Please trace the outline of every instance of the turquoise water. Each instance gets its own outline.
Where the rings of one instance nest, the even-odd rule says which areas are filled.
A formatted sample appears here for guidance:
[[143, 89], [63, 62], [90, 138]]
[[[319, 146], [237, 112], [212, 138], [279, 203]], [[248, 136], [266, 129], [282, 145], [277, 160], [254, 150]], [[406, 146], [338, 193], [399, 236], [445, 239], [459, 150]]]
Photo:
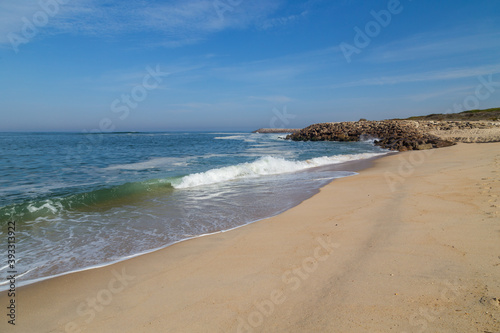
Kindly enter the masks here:
[[[24, 282], [105, 264], [163, 247], [185, 239], [237, 227], [284, 211], [316, 193], [318, 189], [335, 178], [353, 175], [354, 172], [333, 170], [340, 163], [377, 156], [387, 153], [367, 142], [347, 143], [325, 142], [296, 142], [285, 140], [278, 134], [225, 133], [122, 133], [100, 134], [62, 133], [0, 133], [0, 247], [7, 258], [7, 222], [15, 219], [17, 230], [17, 259], [18, 281]], [[7, 268], [0, 265], [0, 273]]]

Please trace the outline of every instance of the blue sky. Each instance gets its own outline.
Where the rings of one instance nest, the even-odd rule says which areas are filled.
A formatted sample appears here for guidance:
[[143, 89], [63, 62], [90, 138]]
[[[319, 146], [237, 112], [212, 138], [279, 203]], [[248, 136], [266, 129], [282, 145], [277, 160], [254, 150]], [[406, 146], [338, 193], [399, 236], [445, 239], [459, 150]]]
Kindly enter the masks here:
[[0, 131], [100, 131], [251, 130], [262, 127], [303, 127], [316, 122], [390, 118], [500, 106], [500, 1], [428, 0], [337, 1], [231, 0], [174, 0], [170, 1], [66, 0], [16, 1], [0, 0]]

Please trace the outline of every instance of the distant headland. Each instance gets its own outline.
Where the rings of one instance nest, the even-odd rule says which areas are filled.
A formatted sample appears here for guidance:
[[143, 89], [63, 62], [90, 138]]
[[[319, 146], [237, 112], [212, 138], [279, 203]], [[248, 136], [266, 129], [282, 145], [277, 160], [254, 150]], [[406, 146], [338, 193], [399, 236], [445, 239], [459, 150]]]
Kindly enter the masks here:
[[302, 129], [292, 129], [274, 128], [261, 128], [252, 132], [253, 133], [294, 133], [299, 131]]

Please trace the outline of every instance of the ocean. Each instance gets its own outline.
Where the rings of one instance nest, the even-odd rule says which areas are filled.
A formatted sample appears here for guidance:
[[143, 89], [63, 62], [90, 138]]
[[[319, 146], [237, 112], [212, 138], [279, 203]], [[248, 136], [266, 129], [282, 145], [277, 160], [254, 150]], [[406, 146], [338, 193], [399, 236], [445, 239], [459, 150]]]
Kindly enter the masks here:
[[[342, 170], [342, 163], [375, 157], [388, 153], [369, 142], [295, 142], [284, 139], [285, 134], [226, 133], [191, 132], [181, 133], [145, 133], [128, 132], [107, 134], [73, 133], [0, 133], [0, 253], [4, 259], [0, 264], [0, 276], [7, 276], [7, 263], [8, 223], [16, 221], [16, 265], [18, 285], [27, 284], [41, 279], [109, 264], [171, 245], [180, 241], [231, 229], [281, 213], [317, 193], [320, 188], [337, 178], [355, 175], [349, 168]], [[7, 289], [7, 280], [0, 281], [0, 290]]]

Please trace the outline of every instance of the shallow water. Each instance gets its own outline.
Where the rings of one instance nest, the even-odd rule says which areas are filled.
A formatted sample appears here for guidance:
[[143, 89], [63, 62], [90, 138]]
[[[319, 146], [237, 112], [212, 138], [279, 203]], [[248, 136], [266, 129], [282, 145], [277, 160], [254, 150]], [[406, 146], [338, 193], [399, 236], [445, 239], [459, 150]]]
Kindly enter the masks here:
[[[365, 159], [387, 153], [369, 142], [347, 143], [325, 142], [295, 142], [284, 140], [280, 134], [221, 133], [128, 133], [96, 135], [73, 133], [0, 133], [0, 246], [6, 258], [7, 221], [16, 220], [18, 282], [24, 282], [108, 263], [166, 246], [184, 239], [237, 227], [285, 211], [311, 196], [333, 179], [355, 174], [333, 168], [344, 162]], [[6, 271], [6, 267], [0, 267], [0, 272]]]

